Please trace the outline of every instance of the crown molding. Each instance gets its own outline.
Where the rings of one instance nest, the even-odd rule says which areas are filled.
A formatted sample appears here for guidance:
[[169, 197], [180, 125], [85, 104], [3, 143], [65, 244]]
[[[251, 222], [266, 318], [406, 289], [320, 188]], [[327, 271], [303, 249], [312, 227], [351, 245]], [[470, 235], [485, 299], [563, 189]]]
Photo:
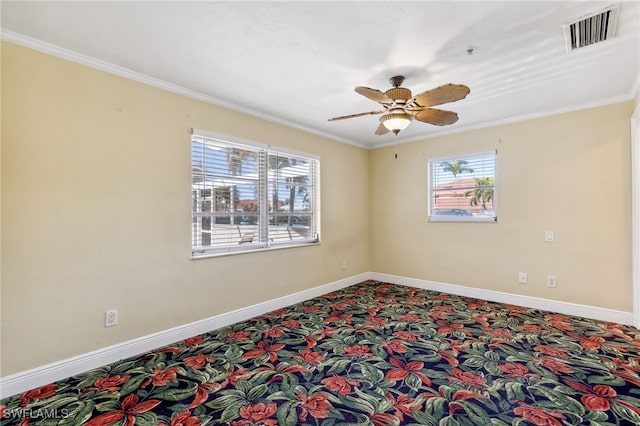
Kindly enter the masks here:
[[428, 134], [405, 139], [399, 139], [370, 146], [348, 139], [314, 129], [277, 117], [248, 108], [190, 89], [180, 86], [122, 67], [67, 49], [48, 43], [5, 29], [1, 29], [0, 39], [47, 54], [121, 77], [176, 94], [266, 121], [327, 139], [368, 150], [372, 150], [432, 139], [438, 137], [467, 132], [480, 129], [516, 123], [529, 120], [608, 105], [633, 100], [639, 101], [640, 95], [640, 74], [636, 79], [629, 94], [602, 100], [542, 111], [503, 119], [440, 130]]
[[324, 138], [365, 149], [369, 147], [348, 139], [316, 130], [309, 127], [232, 103], [217, 98], [194, 90], [185, 88], [108, 62], [26, 36], [3, 28], [0, 34], [0, 39], [72, 62], [76, 63], [150, 86], [173, 93], [260, 119]]
[[636, 105], [637, 104], [640, 98], [640, 75], [639, 73], [632, 87], [631, 94], [632, 99], [636, 101]]
[[438, 137], [467, 132], [480, 129], [501, 126], [551, 116], [599, 107], [605, 106], [637, 99], [640, 95], [638, 86], [640, 80], [636, 80], [634, 87], [628, 95], [619, 96], [606, 99], [542, 111], [534, 113], [511, 117], [505, 119], [497, 120], [464, 126], [438, 131], [429, 134], [395, 142], [388, 142], [375, 145], [369, 149], [375, 149], [404, 144], [428, 140]]

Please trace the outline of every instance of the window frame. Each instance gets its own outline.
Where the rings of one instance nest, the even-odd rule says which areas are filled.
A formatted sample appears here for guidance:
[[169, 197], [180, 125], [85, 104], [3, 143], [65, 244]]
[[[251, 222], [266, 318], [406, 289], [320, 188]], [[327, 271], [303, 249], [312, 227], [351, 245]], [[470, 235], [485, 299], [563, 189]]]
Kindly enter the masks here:
[[[235, 138], [198, 129], [192, 129], [190, 136], [191, 181], [191, 259], [198, 259], [279, 249], [308, 246], [320, 244], [320, 157], [316, 155], [285, 148]], [[258, 234], [258, 240], [249, 244], [235, 243], [237, 242], [206, 247], [196, 245], [196, 238], [198, 226], [193, 217], [203, 217], [198, 204], [203, 200], [193, 193], [197, 190], [194, 181], [194, 159], [193, 142], [200, 142], [195, 139], [200, 138], [204, 144], [208, 139], [210, 143], [257, 152], [257, 181], [260, 188], [257, 198], [258, 206], [256, 230]], [[271, 185], [278, 185], [278, 180], [269, 177], [269, 157], [275, 155], [285, 157], [289, 159], [295, 158], [309, 162], [309, 174], [311, 181], [303, 186], [310, 188], [312, 193], [308, 198], [310, 214], [309, 238], [291, 239], [293, 226], [287, 225], [290, 241], [280, 240], [274, 238], [269, 238], [271, 215], [277, 225], [276, 216], [283, 216], [277, 212], [269, 213], [269, 189]], [[227, 212], [226, 216], [238, 216], [238, 212]], [[289, 216], [304, 216], [294, 210]], [[212, 219], [210, 223], [212, 233], [216, 223]], [[210, 216], [215, 217], [219, 213], [212, 212]], [[207, 190], [203, 185], [199, 190]]]
[[[484, 151], [471, 153], [466, 153], [440, 157], [428, 158], [427, 163], [427, 218], [429, 222], [459, 222], [482, 223], [496, 223], [498, 219], [498, 154], [497, 150]], [[463, 215], [459, 216], [453, 215], [433, 215], [434, 189], [435, 178], [434, 176], [435, 168], [444, 162], [467, 160], [471, 158], [485, 157], [487, 156], [494, 156], [493, 165], [493, 176], [494, 182], [493, 186], [492, 205], [493, 215], [479, 215], [467, 216]]]

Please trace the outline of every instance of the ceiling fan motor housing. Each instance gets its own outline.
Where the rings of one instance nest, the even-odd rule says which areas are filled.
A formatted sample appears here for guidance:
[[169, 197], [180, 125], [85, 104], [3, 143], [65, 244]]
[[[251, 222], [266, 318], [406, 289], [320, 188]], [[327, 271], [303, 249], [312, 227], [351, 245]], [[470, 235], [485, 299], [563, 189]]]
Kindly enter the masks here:
[[401, 103], [404, 103], [412, 97], [412, 93], [409, 89], [401, 87], [396, 87], [385, 91], [385, 95], [394, 101], [404, 101]]

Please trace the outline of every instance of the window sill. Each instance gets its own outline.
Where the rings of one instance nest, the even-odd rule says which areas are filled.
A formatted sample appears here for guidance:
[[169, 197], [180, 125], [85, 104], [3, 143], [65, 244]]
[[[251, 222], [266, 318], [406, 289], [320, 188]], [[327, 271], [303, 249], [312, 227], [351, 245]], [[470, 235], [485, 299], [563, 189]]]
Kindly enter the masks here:
[[497, 223], [498, 220], [497, 217], [485, 216], [429, 216], [428, 219], [429, 222], [454, 222], [458, 223], [462, 222], [471, 223]]
[[191, 258], [193, 260], [197, 260], [204, 259], [221, 257], [239, 255], [253, 253], [267, 252], [277, 250], [289, 249], [296, 248], [313, 246], [317, 246], [321, 244], [322, 243], [319, 241], [300, 244], [284, 244], [267, 247], [261, 247], [253, 249], [245, 249], [232, 251], [220, 252], [214, 252], [198, 255], [192, 255]]

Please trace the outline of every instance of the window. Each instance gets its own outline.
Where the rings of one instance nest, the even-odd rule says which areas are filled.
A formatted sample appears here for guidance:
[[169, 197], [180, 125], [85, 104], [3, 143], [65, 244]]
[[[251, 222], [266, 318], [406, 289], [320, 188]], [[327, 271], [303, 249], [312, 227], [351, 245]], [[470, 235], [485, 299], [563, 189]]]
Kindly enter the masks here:
[[429, 200], [428, 215], [430, 221], [466, 221], [470, 222], [481, 221], [497, 221], [496, 160], [497, 155], [495, 151], [445, 158], [437, 158], [429, 160]]
[[192, 256], [197, 257], [210, 255], [307, 244], [318, 242], [318, 178], [319, 160], [312, 156], [241, 143], [229, 142], [194, 130], [191, 141], [192, 175]]

